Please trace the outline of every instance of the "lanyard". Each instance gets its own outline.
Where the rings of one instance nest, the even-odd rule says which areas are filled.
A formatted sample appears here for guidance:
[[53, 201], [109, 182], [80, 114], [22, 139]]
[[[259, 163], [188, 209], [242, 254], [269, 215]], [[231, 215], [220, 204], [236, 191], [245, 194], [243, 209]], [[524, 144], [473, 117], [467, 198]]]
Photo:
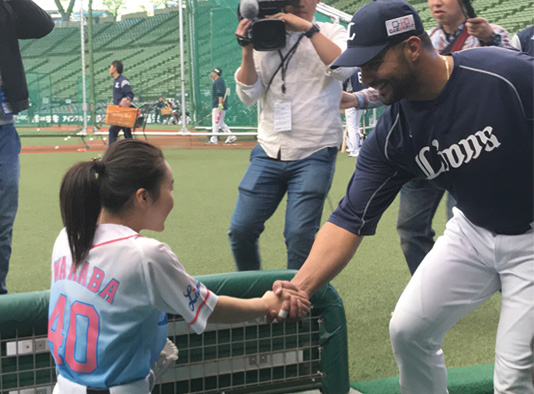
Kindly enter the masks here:
[[279, 49], [278, 53], [281, 59], [281, 62], [277, 69], [273, 74], [267, 86], [266, 91], [268, 91], [274, 78], [280, 69], [282, 71], [281, 75], [282, 79], [282, 93], [286, 93], [285, 82], [285, 77], [288, 67], [290, 61], [296, 51], [299, 44], [301, 40], [304, 36], [304, 34], [301, 34], [296, 43], [291, 47], [284, 57]]

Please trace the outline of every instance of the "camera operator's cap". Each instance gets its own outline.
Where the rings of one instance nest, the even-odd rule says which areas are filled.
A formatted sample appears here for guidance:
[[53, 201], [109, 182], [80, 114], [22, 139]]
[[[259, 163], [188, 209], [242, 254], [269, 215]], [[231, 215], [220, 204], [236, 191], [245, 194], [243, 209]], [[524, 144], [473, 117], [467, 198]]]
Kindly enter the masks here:
[[218, 75], [221, 76], [222, 72], [222, 69], [218, 67], [214, 67], [212, 71], [210, 72], [214, 72]]
[[387, 47], [398, 43], [412, 36], [421, 34], [425, 31], [419, 15], [409, 3], [403, 0], [374, 0], [360, 8], [354, 15], [348, 27], [349, 33], [346, 50], [332, 63], [331, 68], [361, 66], [370, 61]]

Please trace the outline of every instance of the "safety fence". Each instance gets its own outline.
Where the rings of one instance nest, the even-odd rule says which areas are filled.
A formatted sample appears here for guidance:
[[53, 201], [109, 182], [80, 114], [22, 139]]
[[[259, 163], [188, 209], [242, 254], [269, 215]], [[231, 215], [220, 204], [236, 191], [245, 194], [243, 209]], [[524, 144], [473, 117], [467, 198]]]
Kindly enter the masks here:
[[[262, 320], [231, 325], [209, 324], [202, 335], [195, 334], [180, 316], [169, 316], [168, 336], [179, 348], [179, 358], [175, 365], [164, 374], [152, 392], [158, 394], [199, 393], [285, 393], [316, 389], [326, 393], [347, 393], [349, 389], [346, 318], [341, 299], [333, 287], [328, 284], [312, 297], [313, 311], [304, 321], [268, 324]], [[0, 300], [0, 394], [51, 394], [56, 378], [54, 363], [49, 351], [47, 337], [49, 291], [4, 295]], [[290, 280], [296, 271], [276, 270], [212, 275], [196, 277], [210, 289], [217, 294], [248, 298], [260, 296], [271, 287], [274, 280], [281, 279]]]

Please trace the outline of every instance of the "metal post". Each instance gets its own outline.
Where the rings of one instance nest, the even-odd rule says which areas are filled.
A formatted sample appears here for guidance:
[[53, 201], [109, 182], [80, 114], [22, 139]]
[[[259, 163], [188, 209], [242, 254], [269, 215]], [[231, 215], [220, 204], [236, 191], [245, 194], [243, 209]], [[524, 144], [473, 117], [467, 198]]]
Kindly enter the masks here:
[[92, 29], [93, 19], [92, 14], [93, 10], [92, 6], [93, 0], [89, 0], [88, 9], [88, 49], [89, 61], [90, 87], [89, 85], [90, 93], [90, 101], [91, 123], [93, 132], [96, 131], [96, 107], [95, 84], [94, 64], [93, 47], [93, 34]]
[[185, 90], [185, 81], [184, 58], [184, 44], [183, 21], [183, 0], [179, 0], [179, 22], [180, 44], [180, 61], [181, 81], [181, 85], [182, 119], [182, 133], [187, 134], [189, 133], [186, 126], [186, 113]]
[[85, 38], [84, 25], [83, 4], [83, 0], [80, 3], [80, 20], [81, 42], [81, 51], [82, 73], [82, 92], [83, 102], [82, 106], [83, 112], [83, 127], [82, 131], [77, 134], [83, 135], [87, 135], [87, 109], [86, 90], [85, 67]]
[[196, 124], [198, 118], [197, 97], [198, 99], [195, 73], [198, 72], [198, 67], [197, 56], [195, 46], [196, 41], [195, 28], [195, 13], [196, 1], [186, 0], [188, 25], [189, 25], [189, 56], [188, 60], [190, 65], [188, 77], [189, 85], [189, 91], [190, 115], [194, 124]]

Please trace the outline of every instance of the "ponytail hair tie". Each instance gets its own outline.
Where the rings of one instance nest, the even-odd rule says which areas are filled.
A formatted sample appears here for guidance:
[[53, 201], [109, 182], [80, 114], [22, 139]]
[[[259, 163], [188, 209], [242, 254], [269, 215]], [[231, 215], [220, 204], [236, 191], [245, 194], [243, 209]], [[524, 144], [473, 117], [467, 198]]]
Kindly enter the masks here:
[[101, 176], [104, 174], [105, 170], [105, 165], [100, 158], [94, 158], [90, 160], [93, 162], [92, 163], [92, 167], [99, 176]]

